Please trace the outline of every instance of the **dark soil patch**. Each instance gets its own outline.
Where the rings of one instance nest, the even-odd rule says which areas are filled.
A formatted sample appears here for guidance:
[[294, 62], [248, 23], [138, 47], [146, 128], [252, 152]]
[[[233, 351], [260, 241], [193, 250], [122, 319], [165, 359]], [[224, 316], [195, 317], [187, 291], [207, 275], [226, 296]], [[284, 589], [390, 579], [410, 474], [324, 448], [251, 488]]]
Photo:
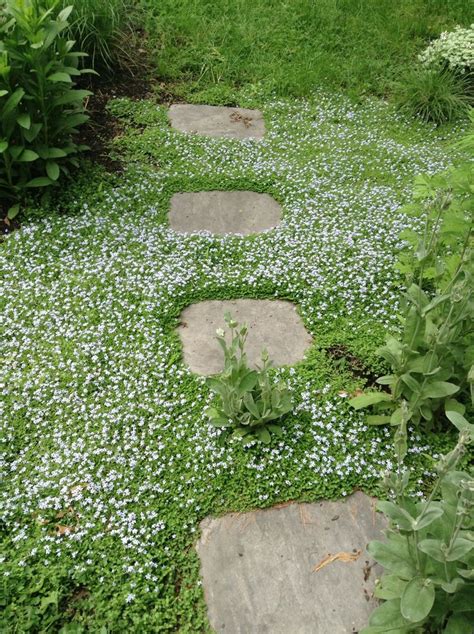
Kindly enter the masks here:
[[94, 94], [88, 98], [87, 109], [90, 119], [81, 129], [79, 137], [79, 142], [90, 147], [83, 155], [94, 162], [103, 165], [107, 171], [119, 173], [123, 170], [120, 162], [110, 158], [108, 148], [111, 140], [121, 132], [121, 124], [107, 112], [106, 106], [109, 100], [121, 97], [126, 97], [138, 100], [148, 98], [151, 93], [149, 81], [130, 76], [125, 76], [118, 80], [112, 79], [105, 81], [96, 81], [83, 87], [90, 89]]
[[0, 236], [5, 235], [19, 228], [20, 224], [17, 219], [10, 220], [6, 218], [7, 212], [7, 207], [4, 208], [0, 202]]
[[76, 587], [61, 601], [60, 608], [61, 613], [63, 613], [68, 616], [69, 619], [73, 617], [79, 606], [79, 604], [90, 596], [90, 593], [89, 589], [82, 585]]
[[331, 357], [335, 364], [342, 369], [346, 369], [352, 373], [355, 376], [364, 380], [368, 386], [375, 386], [378, 375], [373, 373], [357, 356], [353, 355], [345, 345], [338, 344], [327, 348], [326, 353]]

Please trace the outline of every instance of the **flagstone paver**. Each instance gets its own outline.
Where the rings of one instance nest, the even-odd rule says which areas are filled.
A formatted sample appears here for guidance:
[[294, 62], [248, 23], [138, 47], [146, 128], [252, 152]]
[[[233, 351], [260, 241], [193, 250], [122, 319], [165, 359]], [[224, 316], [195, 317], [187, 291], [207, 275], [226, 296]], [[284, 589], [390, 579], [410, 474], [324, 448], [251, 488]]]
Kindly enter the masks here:
[[172, 104], [169, 109], [169, 117], [172, 127], [182, 132], [214, 137], [239, 138], [262, 138], [266, 132], [262, 113], [258, 110], [230, 107], [184, 104]]
[[206, 375], [218, 373], [223, 370], [223, 356], [222, 351], [215, 337], [216, 329], [225, 327], [224, 314], [229, 311], [240, 324], [246, 323], [249, 329], [246, 348], [249, 364], [253, 366], [261, 362], [261, 348], [266, 348], [275, 365], [290, 365], [300, 361], [312, 343], [312, 338], [306, 330], [292, 302], [276, 300], [236, 299], [238, 300], [215, 300], [205, 301], [190, 305], [182, 312], [178, 331], [183, 345], [184, 359], [193, 372]]
[[[345, 500], [334, 502], [327, 501], [308, 504], [290, 504], [243, 514], [233, 513], [217, 519], [207, 518], [201, 522], [202, 535], [197, 545], [210, 624], [218, 634], [347, 634], [356, 632], [365, 625], [376, 603], [372, 596], [375, 579], [378, 572], [366, 551], [366, 545], [372, 539], [382, 537], [383, 519], [374, 509], [375, 500], [358, 491]], [[332, 561], [327, 555], [339, 556]]]
[[247, 235], [269, 230], [278, 225], [281, 219], [281, 207], [274, 198], [267, 194], [248, 191], [203, 191], [201, 192], [177, 193], [172, 197], [170, 206], [169, 219], [170, 226], [178, 232], [189, 233], [205, 230], [218, 235], [231, 234]]

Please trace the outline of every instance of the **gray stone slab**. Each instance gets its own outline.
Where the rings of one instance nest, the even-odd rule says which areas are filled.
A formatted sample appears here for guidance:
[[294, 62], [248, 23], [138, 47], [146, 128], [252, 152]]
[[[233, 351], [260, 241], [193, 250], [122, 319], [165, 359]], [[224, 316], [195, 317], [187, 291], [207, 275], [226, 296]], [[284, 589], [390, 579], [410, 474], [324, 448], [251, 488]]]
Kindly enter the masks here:
[[217, 235], [234, 234], [249, 235], [271, 229], [278, 225], [281, 219], [281, 207], [274, 198], [267, 194], [248, 191], [204, 191], [189, 193], [178, 193], [172, 196], [169, 215], [170, 227], [179, 232], [190, 233], [205, 230]]
[[169, 109], [169, 117], [172, 127], [182, 132], [214, 137], [237, 138], [263, 138], [265, 131], [264, 121], [262, 113], [258, 110], [230, 107], [183, 104], [172, 104]]
[[227, 330], [224, 318], [225, 313], [229, 312], [241, 324], [247, 324], [249, 330], [246, 348], [249, 363], [252, 367], [261, 362], [261, 350], [266, 348], [275, 365], [290, 365], [300, 361], [311, 344], [312, 340], [294, 306], [291, 302], [278, 300], [237, 299], [224, 301], [216, 300], [205, 301], [190, 305], [182, 312], [178, 330], [183, 346], [184, 359], [192, 371], [204, 375], [210, 375], [222, 371], [224, 363], [222, 350], [216, 340], [216, 329], [223, 328]]
[[[271, 509], [242, 514], [230, 514], [218, 519], [206, 518], [201, 524], [201, 537], [196, 546], [201, 562], [201, 572], [210, 622], [217, 634], [347, 634], [359, 631], [368, 622], [368, 618], [376, 603], [372, 596], [375, 579], [380, 572], [366, 552], [366, 544], [373, 539], [382, 537], [383, 518], [375, 512], [375, 500], [359, 492], [343, 501], [285, 505]], [[316, 567], [331, 554], [346, 553], [355, 556], [353, 561], [334, 560], [316, 571]]]

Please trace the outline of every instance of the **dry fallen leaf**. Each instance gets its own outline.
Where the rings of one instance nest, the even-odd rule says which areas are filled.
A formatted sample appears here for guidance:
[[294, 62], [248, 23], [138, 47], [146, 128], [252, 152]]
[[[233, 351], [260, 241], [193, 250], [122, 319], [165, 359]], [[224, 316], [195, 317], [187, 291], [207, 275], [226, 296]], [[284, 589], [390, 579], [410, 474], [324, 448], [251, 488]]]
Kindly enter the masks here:
[[247, 128], [251, 126], [252, 124], [252, 118], [250, 117], [245, 117], [243, 116], [239, 113], [235, 111], [230, 115], [230, 118], [233, 122], [238, 123], [243, 123], [243, 125]]
[[355, 553], [351, 553], [342, 551], [337, 553], [333, 555], [329, 554], [324, 558], [313, 568], [313, 572], [317, 572], [329, 564], [335, 561], [339, 561], [346, 562], [356, 561], [360, 556], [362, 551], [358, 549]]
[[56, 525], [56, 532], [58, 536], [60, 536], [69, 535], [74, 529], [73, 527], [62, 525]]

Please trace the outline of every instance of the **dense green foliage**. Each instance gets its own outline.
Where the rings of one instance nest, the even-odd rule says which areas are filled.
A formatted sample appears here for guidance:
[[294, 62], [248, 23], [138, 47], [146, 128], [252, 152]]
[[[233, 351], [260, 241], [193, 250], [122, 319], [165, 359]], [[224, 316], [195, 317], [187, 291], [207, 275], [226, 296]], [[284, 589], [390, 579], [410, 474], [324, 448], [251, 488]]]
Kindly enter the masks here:
[[274, 90], [279, 94], [308, 95], [317, 87], [346, 89], [356, 94], [371, 92], [384, 95], [393, 82], [428, 44], [444, 30], [452, 30], [458, 24], [468, 27], [473, 20], [473, 5], [465, 0], [326, 0], [257, 1], [248, 0], [140, 0], [147, 13], [147, 29], [153, 58], [161, 78], [181, 85], [181, 90], [188, 98], [196, 92], [196, 99], [233, 102], [233, 89], [248, 84], [263, 84], [269, 92]]
[[[387, 474], [385, 480], [390, 499], [377, 507], [391, 519], [386, 542], [372, 542], [367, 550], [386, 570], [374, 594], [385, 601], [373, 613], [364, 634], [423, 632], [470, 634], [474, 617], [474, 536], [474, 479], [471, 473], [456, 471], [459, 462], [474, 439], [474, 426], [471, 422], [474, 403], [474, 255], [472, 250], [474, 225], [474, 176], [471, 161], [466, 161], [449, 171], [433, 176], [420, 176], [415, 179], [415, 202], [404, 210], [411, 216], [419, 219], [421, 227], [407, 229], [401, 234], [410, 247], [401, 251], [397, 267], [405, 276], [407, 287], [399, 337], [391, 336], [378, 352], [391, 368], [392, 374], [379, 378], [378, 382], [389, 387], [391, 393], [375, 392], [355, 397], [350, 402], [357, 410], [371, 405], [379, 412], [366, 420], [375, 425], [389, 423], [397, 428], [394, 440], [398, 466], [396, 472]], [[416, 503], [407, 491], [410, 483], [410, 470], [404, 467], [408, 446], [407, 427], [409, 423], [425, 429], [440, 428], [443, 420], [448, 420], [460, 430], [459, 442], [454, 449], [437, 464], [437, 476], [427, 500]], [[461, 143], [469, 151], [474, 147], [473, 131]]]
[[[2, 335], [0, 342], [0, 382], [5, 386], [0, 405], [2, 540], [2, 561], [0, 630], [39, 631], [46, 628], [76, 632], [206, 632], [206, 612], [194, 543], [204, 516], [268, 506], [292, 499], [314, 500], [349, 495], [355, 488], [376, 494], [381, 473], [394, 461], [390, 427], [367, 427], [364, 415], [349, 408], [346, 396], [363, 387], [366, 379], [336, 364], [332, 351], [337, 345], [377, 372], [376, 348], [396, 325], [399, 275], [394, 270], [402, 230], [413, 224], [400, 207], [410, 199], [413, 173], [444, 171], [458, 154], [445, 143], [457, 130], [439, 132], [395, 114], [384, 104], [373, 100], [356, 105], [347, 98], [318, 93], [310, 100], [269, 101], [243, 91], [238, 97], [243, 105], [263, 108], [268, 134], [258, 143], [180, 134], [169, 127], [166, 109], [148, 101], [116, 100], [110, 107], [123, 129], [113, 145], [127, 169], [116, 178], [106, 177], [98, 170], [77, 177], [49, 209], [33, 208], [34, 216], [0, 245]], [[272, 370], [272, 379], [285, 381], [292, 393], [295, 407], [282, 424], [283, 437], [249, 447], [236, 438], [219, 445], [220, 430], [209, 425], [205, 411], [214, 398], [204, 379], [186, 369], [176, 328], [183, 308], [198, 300], [283, 297], [295, 302], [314, 343], [301, 365]], [[174, 192], [245, 189], [272, 194], [282, 205], [283, 221], [276, 230], [250, 237], [179, 234], [170, 230], [166, 218]], [[425, 480], [433, 465], [428, 455], [451, 450], [454, 440], [449, 434], [423, 436], [414, 434], [407, 459], [415, 482]]]
[[[403, 419], [428, 429], [441, 427], [446, 418], [461, 430], [467, 425], [474, 403], [472, 384], [474, 373], [474, 261], [473, 244], [474, 222], [474, 173], [470, 160], [448, 172], [432, 176], [418, 176], [415, 182], [415, 203], [405, 208], [406, 213], [422, 222], [421, 230], [407, 229], [402, 234], [410, 248], [402, 250], [397, 267], [406, 277], [407, 291], [405, 295], [404, 311], [401, 316], [402, 328], [399, 336], [390, 336], [379, 352], [393, 372], [378, 379], [378, 383], [389, 387], [390, 394], [383, 392], [367, 394], [355, 398], [350, 402], [358, 409], [373, 405], [378, 413], [368, 418], [369, 423], [398, 425]], [[473, 136], [472, 132], [464, 144], [470, 148]], [[470, 414], [465, 416], [467, 406]]]
[[280, 437], [284, 434], [280, 424], [280, 419], [292, 410], [292, 401], [291, 394], [283, 381], [274, 384], [268, 373], [272, 365], [266, 350], [262, 351], [262, 363], [258, 370], [251, 370], [248, 365], [245, 347], [248, 331], [247, 326], [238, 324], [230, 315], [226, 315], [226, 323], [230, 330], [230, 345], [226, 340], [224, 331], [217, 331], [217, 339], [224, 353], [224, 369], [222, 373], [207, 380], [208, 385], [217, 397], [216, 402], [206, 412], [212, 426], [225, 429], [221, 436], [222, 442], [231, 435], [243, 438], [247, 441], [258, 440], [266, 444], [270, 443], [272, 433]]
[[368, 551], [385, 570], [380, 582], [376, 587], [375, 596], [385, 601], [372, 612], [368, 627], [363, 629], [362, 634], [425, 632], [453, 634], [471, 634], [474, 620], [474, 480], [472, 473], [457, 470], [460, 461], [474, 438], [474, 425], [460, 433], [459, 440], [455, 448], [440, 459], [436, 466], [437, 476], [428, 499], [418, 503], [406, 492], [410, 482], [410, 470], [404, 469], [403, 462], [407, 454], [407, 436], [406, 423], [401, 423], [395, 437], [398, 463], [397, 471], [386, 475], [385, 482], [390, 497], [389, 501], [379, 502], [377, 507], [391, 520], [386, 542], [374, 541], [369, 544]]
[[[60, 36], [67, 27], [72, 7], [58, 11], [58, 0], [10, 0], [0, 8], [0, 199], [16, 200], [25, 189], [48, 186], [58, 181], [61, 172], [68, 173], [68, 165], [78, 166], [75, 155], [83, 148], [73, 141], [78, 127], [88, 119], [83, 107], [84, 98], [89, 95], [88, 91], [74, 89], [74, 80], [82, 74], [91, 71], [78, 69], [78, 60], [84, 54], [74, 51], [74, 42]], [[18, 205], [9, 210], [10, 217], [18, 211]]]

